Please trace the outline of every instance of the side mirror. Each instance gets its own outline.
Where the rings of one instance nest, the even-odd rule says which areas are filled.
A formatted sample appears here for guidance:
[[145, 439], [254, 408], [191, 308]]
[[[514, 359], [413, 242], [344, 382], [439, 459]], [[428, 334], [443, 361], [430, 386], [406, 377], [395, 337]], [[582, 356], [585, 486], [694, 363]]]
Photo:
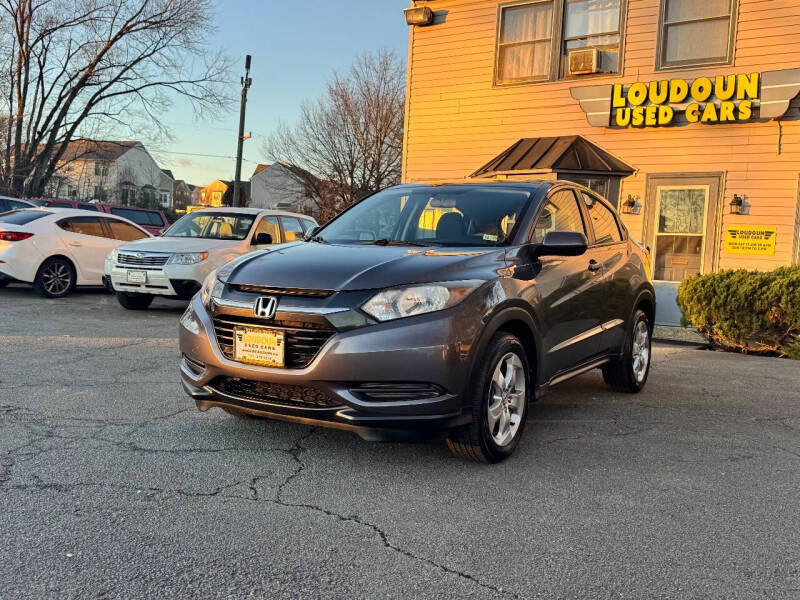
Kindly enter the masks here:
[[542, 243], [532, 248], [534, 258], [545, 256], [579, 256], [584, 254], [588, 248], [588, 242], [586, 236], [582, 233], [563, 231], [553, 231], [546, 234]]
[[252, 242], [252, 245], [269, 245], [273, 243], [273, 239], [271, 234], [263, 232], [256, 234]]

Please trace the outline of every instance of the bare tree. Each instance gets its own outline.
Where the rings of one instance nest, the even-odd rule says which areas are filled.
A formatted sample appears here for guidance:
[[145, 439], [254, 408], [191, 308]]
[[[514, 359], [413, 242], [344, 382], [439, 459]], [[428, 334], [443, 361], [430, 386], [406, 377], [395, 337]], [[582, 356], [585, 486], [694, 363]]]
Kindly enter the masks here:
[[366, 196], [385, 187], [399, 183], [401, 176], [402, 146], [405, 97], [405, 64], [394, 52], [384, 50], [374, 54], [362, 54], [346, 74], [334, 74], [324, 94], [316, 100], [302, 104], [299, 120], [293, 128], [282, 124], [264, 144], [264, 151], [269, 160], [289, 162], [294, 167], [291, 171], [295, 179], [300, 182], [317, 207], [320, 220], [325, 221]]
[[175, 95], [188, 99], [198, 113], [218, 111], [229, 102], [225, 89], [231, 62], [219, 53], [208, 53], [204, 46], [213, 22], [209, 0], [0, 0], [0, 145], [0, 188], [17, 195], [40, 196], [59, 164], [68, 142], [100, 127], [123, 129], [140, 137], [145, 127], [169, 134], [161, 119]]

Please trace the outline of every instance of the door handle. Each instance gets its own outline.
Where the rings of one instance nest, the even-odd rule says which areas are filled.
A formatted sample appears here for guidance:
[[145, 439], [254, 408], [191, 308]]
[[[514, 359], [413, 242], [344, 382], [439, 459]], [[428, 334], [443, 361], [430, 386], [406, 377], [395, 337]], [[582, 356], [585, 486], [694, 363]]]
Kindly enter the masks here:
[[602, 268], [602, 264], [598, 263], [596, 260], [592, 259], [589, 263], [588, 269], [592, 272], [597, 272], [601, 270]]
[[71, 241], [73, 242], [69, 242], [69, 245], [76, 247], [81, 247], [82, 245], [81, 243], [76, 241]]

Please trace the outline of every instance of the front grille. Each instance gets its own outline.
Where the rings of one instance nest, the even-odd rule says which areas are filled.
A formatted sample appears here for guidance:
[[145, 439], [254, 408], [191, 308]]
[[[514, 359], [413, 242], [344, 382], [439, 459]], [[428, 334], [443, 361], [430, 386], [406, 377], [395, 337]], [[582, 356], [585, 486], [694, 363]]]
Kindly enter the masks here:
[[362, 383], [356, 387], [350, 388], [350, 392], [357, 397], [363, 400], [372, 401], [408, 401], [435, 398], [444, 394], [443, 389], [434, 384], [424, 383]]
[[211, 382], [210, 387], [215, 390], [240, 399], [306, 408], [333, 408], [342, 406], [341, 402], [316, 388], [305, 386], [281, 384], [228, 377], [219, 377]]
[[[164, 266], [170, 257], [168, 254], [154, 254], [142, 253], [132, 254], [120, 252], [119, 251], [117, 261], [120, 265], [143, 266]], [[143, 256], [138, 256], [138, 254], [143, 254]]]
[[331, 290], [325, 290], [294, 288], [276, 288], [265, 286], [246, 284], [232, 284], [232, 288], [240, 292], [251, 293], [265, 294], [283, 296], [304, 297], [323, 298], [329, 297], [335, 292]]
[[327, 340], [335, 334], [334, 330], [322, 329], [320, 325], [308, 323], [301, 328], [279, 321], [267, 325], [254, 319], [228, 316], [220, 316], [213, 319], [216, 338], [222, 352], [228, 359], [234, 360], [233, 339], [235, 326], [260, 327], [270, 329], [282, 330], [285, 335], [285, 367], [291, 369], [299, 369], [307, 367], [313, 360]]

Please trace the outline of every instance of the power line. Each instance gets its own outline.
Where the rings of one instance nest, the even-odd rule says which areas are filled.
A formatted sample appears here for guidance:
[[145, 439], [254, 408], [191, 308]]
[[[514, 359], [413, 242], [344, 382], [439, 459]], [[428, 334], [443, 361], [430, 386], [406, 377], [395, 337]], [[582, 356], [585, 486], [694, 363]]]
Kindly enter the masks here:
[[[216, 155], [210, 154], [194, 153], [174, 151], [158, 150], [154, 150], [154, 153], [170, 154], [201, 157], [216, 158], [235, 160], [236, 156]], [[254, 164], [258, 164], [258, 161], [255, 161], [248, 159], [243, 158], [242, 161], [249, 162]]]

